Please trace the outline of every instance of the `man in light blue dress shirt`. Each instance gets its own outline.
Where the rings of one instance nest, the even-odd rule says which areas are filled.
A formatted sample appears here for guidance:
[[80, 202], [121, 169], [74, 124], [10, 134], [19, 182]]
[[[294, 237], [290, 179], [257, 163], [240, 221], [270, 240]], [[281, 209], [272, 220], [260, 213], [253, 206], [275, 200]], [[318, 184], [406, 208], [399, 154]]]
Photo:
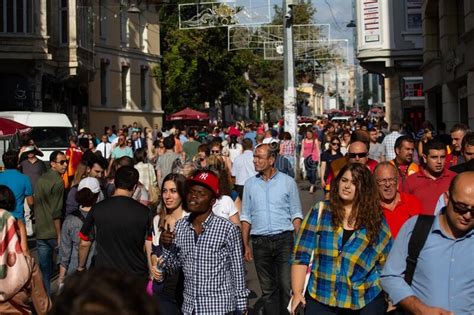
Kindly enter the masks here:
[[293, 245], [293, 237], [300, 227], [303, 217], [298, 189], [294, 179], [276, 169], [274, 165], [278, 151], [278, 147], [276, 143], [258, 145], [254, 153], [254, 160], [255, 170], [259, 173], [245, 182], [244, 188], [241, 219], [245, 256], [246, 261], [253, 260], [249, 242], [251, 236], [254, 257], [256, 269], [262, 291], [261, 303], [265, 314], [288, 314], [286, 308], [290, 298], [290, 268], [289, 261]]
[[403, 226], [396, 239], [383, 270], [381, 281], [384, 289], [389, 295], [392, 302], [412, 314], [429, 314], [446, 315], [450, 314], [463, 315], [474, 315], [474, 172], [465, 172], [454, 178], [450, 186], [448, 203], [435, 218], [434, 222], [425, 244], [419, 255], [411, 287], [404, 281], [408, 243], [413, 230], [417, 217], [412, 218]]

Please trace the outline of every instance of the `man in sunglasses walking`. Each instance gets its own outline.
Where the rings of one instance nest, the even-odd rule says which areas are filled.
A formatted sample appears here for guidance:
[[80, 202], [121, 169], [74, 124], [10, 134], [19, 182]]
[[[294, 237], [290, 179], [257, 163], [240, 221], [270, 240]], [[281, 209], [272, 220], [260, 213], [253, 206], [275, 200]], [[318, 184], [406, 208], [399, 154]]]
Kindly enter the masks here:
[[53, 270], [53, 252], [57, 250], [59, 246], [61, 220], [63, 205], [63, 200], [65, 187], [62, 178], [61, 178], [66, 171], [68, 163], [66, 156], [62, 151], [53, 151], [50, 156], [50, 162], [51, 168], [39, 178], [35, 186], [34, 199], [35, 209], [34, 209], [36, 221], [35, 230], [36, 235], [40, 269], [43, 275], [43, 281], [49, 295], [51, 293], [50, 286], [50, 280]]
[[427, 238], [418, 256], [414, 272], [410, 272], [413, 278], [406, 278], [407, 265], [410, 239], [413, 235], [418, 237], [420, 230], [415, 228], [418, 217], [411, 218], [401, 229], [395, 241], [384, 267], [381, 280], [384, 291], [387, 292], [392, 302], [411, 314], [464, 315], [473, 314], [474, 306], [472, 298], [474, 294], [474, 264], [472, 263], [474, 250], [474, 172], [470, 171], [457, 175], [450, 184], [448, 204], [434, 219], [430, 228], [427, 233]]

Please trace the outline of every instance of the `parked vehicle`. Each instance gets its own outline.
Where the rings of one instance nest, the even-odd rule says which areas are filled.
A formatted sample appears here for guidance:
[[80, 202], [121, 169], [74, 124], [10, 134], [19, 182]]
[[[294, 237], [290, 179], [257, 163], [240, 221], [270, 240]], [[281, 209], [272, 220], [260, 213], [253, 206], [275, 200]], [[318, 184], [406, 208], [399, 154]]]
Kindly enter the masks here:
[[69, 119], [65, 114], [57, 113], [35, 112], [23, 111], [5, 111], [0, 113], [0, 117], [7, 118], [23, 124], [33, 128], [29, 135], [38, 147], [44, 154], [44, 156], [40, 158], [44, 161], [49, 161], [49, 157], [52, 152], [56, 150], [65, 151], [69, 146], [69, 137], [74, 134], [73, 126]]

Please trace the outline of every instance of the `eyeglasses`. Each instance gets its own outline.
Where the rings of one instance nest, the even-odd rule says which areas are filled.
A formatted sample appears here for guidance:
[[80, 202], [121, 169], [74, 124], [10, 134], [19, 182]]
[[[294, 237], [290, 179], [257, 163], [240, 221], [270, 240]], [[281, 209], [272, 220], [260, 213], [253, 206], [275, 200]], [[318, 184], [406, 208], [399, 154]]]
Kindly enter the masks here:
[[331, 144], [335, 146], [340, 146], [340, 143], [336, 142], [332, 143]]
[[57, 163], [61, 165], [68, 164], [68, 161], [66, 160], [60, 160], [62, 161], [58, 161], [54, 162]]
[[356, 157], [360, 158], [364, 158], [367, 157], [368, 153], [366, 152], [362, 152], [364, 153], [348, 153], [348, 157], [352, 159], [356, 158]]
[[394, 178], [390, 178], [378, 179], [376, 181], [379, 186], [386, 186], [387, 184], [390, 185], [395, 185], [397, 183], [397, 179], [395, 176]]
[[470, 212], [471, 217], [474, 217], [474, 208], [466, 206], [466, 205], [458, 203], [459, 202], [454, 201], [454, 200], [451, 196], [450, 199], [453, 206], [454, 211], [459, 214], [461, 215], [465, 215], [466, 213]]

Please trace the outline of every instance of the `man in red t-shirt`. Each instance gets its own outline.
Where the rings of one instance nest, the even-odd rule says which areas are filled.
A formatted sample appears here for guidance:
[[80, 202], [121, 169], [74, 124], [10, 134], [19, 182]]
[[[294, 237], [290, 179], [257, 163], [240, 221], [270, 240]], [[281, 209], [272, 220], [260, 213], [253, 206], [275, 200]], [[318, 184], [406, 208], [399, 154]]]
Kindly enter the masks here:
[[423, 156], [426, 166], [418, 172], [408, 177], [403, 188], [403, 191], [414, 195], [422, 202], [423, 210], [423, 214], [430, 215], [434, 214], [436, 204], [439, 198], [443, 193], [447, 192], [452, 179], [457, 174], [445, 168], [446, 156], [446, 147], [443, 143], [435, 141], [429, 141], [424, 148]]
[[382, 208], [393, 237], [395, 239], [403, 224], [411, 217], [418, 215], [422, 212], [422, 206], [420, 201], [414, 196], [397, 190], [398, 184], [398, 176], [396, 167], [389, 162], [381, 162], [376, 167], [374, 173], [377, 184]]

